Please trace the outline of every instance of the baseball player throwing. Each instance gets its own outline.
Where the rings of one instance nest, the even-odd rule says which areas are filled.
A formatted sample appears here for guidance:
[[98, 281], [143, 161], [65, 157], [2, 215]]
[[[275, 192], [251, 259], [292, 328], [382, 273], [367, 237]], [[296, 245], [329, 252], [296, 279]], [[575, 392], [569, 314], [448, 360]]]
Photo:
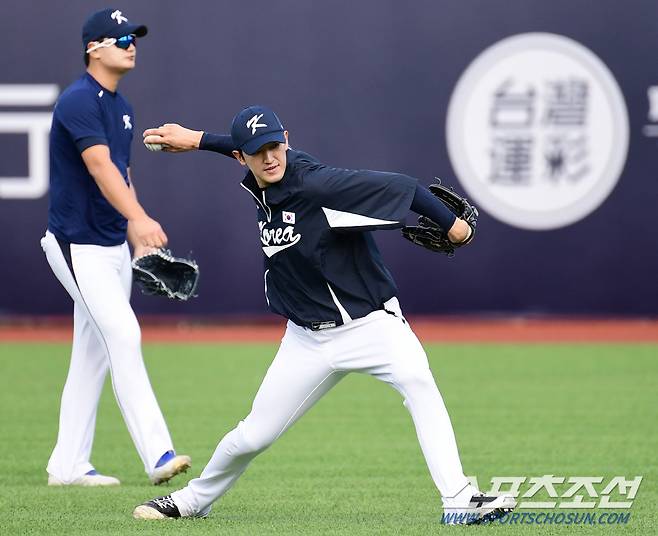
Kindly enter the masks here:
[[190, 457], [175, 454], [170, 435], [150, 384], [141, 354], [140, 327], [129, 302], [132, 270], [126, 236], [130, 237], [136, 256], [166, 244], [167, 238], [159, 224], [147, 215], [137, 200], [130, 178], [130, 145], [133, 137], [134, 117], [132, 106], [116, 91], [120, 78], [135, 67], [136, 39], [147, 34], [146, 26], [131, 24], [121, 10], [105, 9], [90, 16], [83, 28], [83, 42], [87, 72], [64, 91], [55, 106], [50, 139], [50, 199], [48, 229], [41, 243], [53, 272], [74, 300], [74, 332], [70, 367], [61, 400], [58, 438], [47, 467], [49, 485], [109, 486], [120, 484], [117, 478], [99, 474], [90, 462], [97, 406], [106, 375], [109, 369], [117, 402], [145, 469], [153, 484], [164, 482], [190, 466]]
[[369, 231], [400, 228], [410, 209], [439, 223], [454, 244], [470, 240], [473, 229], [449, 210], [415, 179], [401, 174], [336, 168], [325, 165], [306, 153], [289, 148], [287, 132], [276, 115], [264, 106], [253, 106], [240, 111], [233, 120], [230, 137], [189, 130], [173, 123], [145, 131], [145, 143], [161, 144], [170, 152], [205, 149], [233, 157], [249, 169], [241, 185], [257, 206], [258, 230], [264, 256], [264, 289], [269, 309], [289, 319], [282, 343], [257, 392], [250, 414], [222, 439], [202, 473], [182, 489], [135, 507], [134, 518], [152, 519], [207, 516], [214, 501], [227, 492], [257, 455], [265, 450], [349, 372], [363, 372], [389, 384], [401, 394], [413, 420], [431, 476], [442, 497], [445, 512], [475, 512], [469, 520], [496, 518], [515, 506], [512, 496], [486, 497], [469, 483], [463, 472], [450, 419], [431, 372], [425, 352], [404, 317], [396, 297], [397, 289]]

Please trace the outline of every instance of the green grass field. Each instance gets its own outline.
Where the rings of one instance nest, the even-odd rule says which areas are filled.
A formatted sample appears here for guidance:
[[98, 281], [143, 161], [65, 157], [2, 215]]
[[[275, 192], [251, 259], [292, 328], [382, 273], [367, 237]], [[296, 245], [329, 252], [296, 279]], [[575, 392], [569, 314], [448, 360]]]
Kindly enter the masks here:
[[606, 526], [528, 525], [498, 525], [465, 528], [440, 526], [440, 501], [420, 453], [412, 423], [396, 392], [371, 378], [354, 374], [345, 379], [270, 449], [258, 457], [234, 488], [216, 505], [209, 519], [150, 522], [132, 520], [131, 511], [136, 504], [182, 486], [190, 476], [197, 476], [220, 438], [248, 413], [252, 398], [276, 348], [269, 345], [147, 345], [144, 350], [153, 384], [178, 450], [193, 456], [193, 471], [173, 480], [168, 487], [155, 488], [148, 483], [107, 384], [98, 417], [93, 463], [100, 471], [120, 477], [123, 486], [113, 489], [47, 488], [45, 466], [56, 436], [59, 399], [68, 364], [68, 344], [4, 344], [0, 344], [0, 490], [1, 534], [305, 534], [431, 534], [465, 530], [493, 534], [593, 534], [617, 532], [646, 535], [658, 533], [658, 345], [427, 345], [432, 368], [453, 420], [466, 474], [476, 475], [485, 490], [492, 475], [521, 475], [604, 476], [606, 483], [615, 475], [644, 477], [627, 524]]

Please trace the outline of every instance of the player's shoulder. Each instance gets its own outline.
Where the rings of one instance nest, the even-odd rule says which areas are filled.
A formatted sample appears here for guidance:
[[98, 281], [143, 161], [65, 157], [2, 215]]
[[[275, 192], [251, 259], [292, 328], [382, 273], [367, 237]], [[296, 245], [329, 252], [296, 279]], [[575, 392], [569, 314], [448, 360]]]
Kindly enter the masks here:
[[92, 108], [100, 106], [100, 100], [102, 97], [101, 90], [98, 90], [94, 85], [90, 83], [85, 75], [75, 81], [64, 90], [59, 96], [55, 105], [55, 113], [67, 113], [73, 110], [79, 111], [88, 108]]
[[94, 82], [90, 75], [86, 74], [86, 73], [74, 81], [60, 94], [59, 100], [83, 97], [84, 95], [95, 96], [98, 98], [102, 97], [101, 91], [102, 89], [98, 84]]
[[128, 107], [131, 111], [133, 108], [131, 104], [127, 98], [121, 93], [117, 91], [115, 95], [116, 99], [116, 101], [122, 105], [123, 106]]
[[323, 180], [327, 166], [315, 157], [306, 152], [288, 149], [288, 163], [293, 172], [292, 175], [295, 179], [296, 190], [304, 197], [313, 198], [316, 194], [318, 189], [322, 188], [321, 184]]
[[290, 165], [295, 168], [300, 170], [305, 169], [322, 164], [317, 158], [309, 154], [302, 151], [297, 150], [290, 148], [287, 152], [287, 160]]

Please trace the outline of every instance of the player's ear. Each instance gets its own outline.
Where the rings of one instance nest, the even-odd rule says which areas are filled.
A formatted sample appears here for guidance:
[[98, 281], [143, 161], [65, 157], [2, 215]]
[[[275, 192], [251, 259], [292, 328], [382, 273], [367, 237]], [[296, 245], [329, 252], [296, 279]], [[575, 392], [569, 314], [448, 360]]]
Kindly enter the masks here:
[[[97, 59], [100, 57], [100, 53], [98, 52], [99, 48], [88, 53], [86, 53], [89, 59], [93, 58]], [[87, 49], [88, 49], [99, 43], [95, 41], [94, 41], [87, 43]]]
[[246, 161], [245, 161], [241, 151], [235, 150], [233, 150], [232, 153], [235, 158], [239, 161], [241, 165], [246, 166]]
[[289, 134], [287, 130], [285, 131], [284, 132], [284, 137], [286, 141], [285, 144], [285, 149], [287, 150], [289, 147]]

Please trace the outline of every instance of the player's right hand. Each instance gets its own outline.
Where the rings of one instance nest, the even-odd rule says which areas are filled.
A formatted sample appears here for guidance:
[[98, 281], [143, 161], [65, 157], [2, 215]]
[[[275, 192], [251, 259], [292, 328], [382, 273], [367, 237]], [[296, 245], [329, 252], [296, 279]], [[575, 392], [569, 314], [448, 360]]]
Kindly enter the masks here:
[[184, 152], [198, 149], [203, 132], [201, 131], [195, 131], [174, 123], [169, 123], [158, 127], [145, 130], [143, 134], [145, 144], [164, 144], [163, 150], [167, 152]]
[[130, 226], [132, 226], [134, 234], [139, 242], [143, 245], [141, 246], [158, 248], [167, 246], [168, 239], [162, 228], [158, 222], [147, 216], [128, 221]]

